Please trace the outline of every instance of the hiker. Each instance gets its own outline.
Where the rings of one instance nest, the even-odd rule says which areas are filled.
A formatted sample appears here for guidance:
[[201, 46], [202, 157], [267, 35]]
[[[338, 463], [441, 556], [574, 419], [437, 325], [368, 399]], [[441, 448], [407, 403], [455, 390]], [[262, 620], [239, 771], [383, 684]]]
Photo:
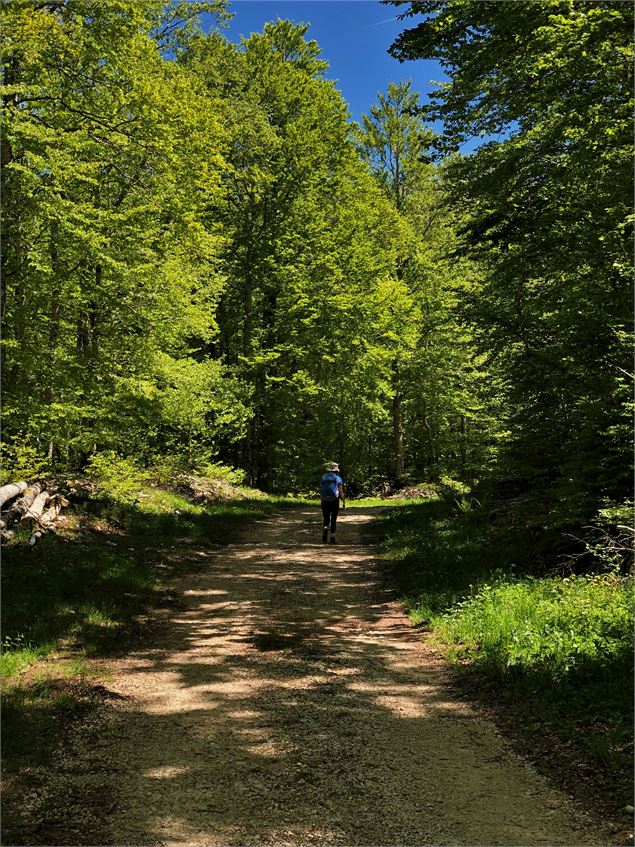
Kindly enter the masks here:
[[326, 466], [326, 472], [322, 477], [320, 483], [320, 490], [321, 506], [323, 514], [323, 525], [322, 542], [326, 543], [328, 538], [329, 526], [331, 535], [330, 540], [331, 545], [336, 543], [336, 525], [341, 499], [343, 508], [345, 508], [345, 497], [343, 487], [343, 481], [341, 477], [338, 464], [330, 461]]

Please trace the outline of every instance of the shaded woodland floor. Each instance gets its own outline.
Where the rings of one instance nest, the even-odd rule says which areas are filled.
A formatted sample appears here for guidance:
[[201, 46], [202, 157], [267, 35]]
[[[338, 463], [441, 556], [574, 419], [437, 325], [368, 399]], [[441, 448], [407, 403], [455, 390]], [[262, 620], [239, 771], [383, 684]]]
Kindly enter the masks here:
[[492, 725], [453, 693], [442, 661], [425, 645], [380, 577], [365, 530], [375, 514], [373, 508], [348, 510], [340, 516], [339, 546], [321, 545], [318, 511], [305, 506], [254, 522], [237, 543], [222, 547], [191, 544], [168, 553], [185, 565], [173, 608], [157, 611], [152, 635], [125, 657], [112, 662], [103, 704], [76, 724], [69, 743], [59, 750], [46, 783], [23, 798], [21, 814], [31, 844], [230, 845], [252, 844], [597, 845], [610, 843], [605, 832], [511, 749]]

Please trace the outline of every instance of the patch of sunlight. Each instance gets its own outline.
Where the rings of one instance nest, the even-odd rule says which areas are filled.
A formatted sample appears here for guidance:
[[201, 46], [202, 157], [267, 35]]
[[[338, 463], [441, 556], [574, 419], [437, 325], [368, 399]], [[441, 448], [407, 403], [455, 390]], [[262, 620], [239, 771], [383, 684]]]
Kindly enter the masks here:
[[[170, 845], [186, 847], [218, 847], [222, 845], [243, 843], [239, 836], [239, 830], [238, 826], [215, 823], [214, 832], [204, 831], [182, 818], [168, 815], [163, 815], [155, 818], [151, 828], [153, 835], [163, 840], [169, 839]], [[216, 810], [211, 802], [207, 807], [208, 811], [212, 813]], [[143, 843], [150, 843], [150, 839], [146, 839]], [[224, 812], [224, 806], [217, 811]]]
[[272, 828], [268, 833], [268, 839], [270, 844], [324, 844], [332, 844], [341, 843], [341, 834], [337, 831], [325, 827], [319, 828], [302, 824], [283, 824], [284, 827]]
[[191, 767], [187, 766], [167, 765], [148, 769], [143, 775], [148, 778], [155, 779], [170, 779], [183, 774], [189, 771]]
[[204, 596], [223, 595], [227, 595], [228, 591], [220, 589], [189, 589], [182, 592], [186, 596]]
[[415, 696], [395, 695], [384, 695], [380, 694], [373, 697], [375, 704], [388, 710], [398, 717], [409, 718], [413, 718], [422, 717], [430, 711], [430, 705], [426, 705], [421, 702], [420, 698]]
[[250, 754], [264, 758], [273, 759], [278, 758], [285, 754], [285, 751], [275, 746], [273, 742], [269, 741], [265, 741], [261, 742], [246, 743], [246, 748]]
[[158, 687], [151, 692], [145, 703], [143, 711], [147, 714], [159, 714], [163, 715], [190, 712], [204, 712], [214, 710], [231, 701], [244, 699], [254, 695], [260, 688], [276, 683], [275, 680], [246, 681], [242, 680], [235, 680], [211, 682], [195, 685], [186, 685], [180, 682], [178, 673], [165, 672], [157, 676]]
[[236, 720], [258, 720], [263, 718], [265, 712], [245, 709], [238, 709], [236, 710], [228, 711], [227, 716]]
[[283, 756], [289, 750], [284, 750], [282, 746], [269, 738], [268, 732], [264, 729], [256, 727], [248, 727], [250, 728], [236, 729], [234, 731], [241, 739], [245, 747], [252, 755], [271, 759]]

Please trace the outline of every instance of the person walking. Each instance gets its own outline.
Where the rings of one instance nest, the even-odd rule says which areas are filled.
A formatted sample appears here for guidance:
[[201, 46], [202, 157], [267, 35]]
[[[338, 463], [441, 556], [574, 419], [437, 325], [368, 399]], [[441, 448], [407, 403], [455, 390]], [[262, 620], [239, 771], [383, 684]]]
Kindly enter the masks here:
[[326, 543], [328, 539], [329, 526], [331, 535], [330, 540], [331, 545], [336, 543], [336, 526], [341, 500], [343, 509], [345, 506], [345, 496], [343, 486], [343, 480], [340, 474], [338, 463], [330, 462], [325, 467], [326, 472], [320, 480], [320, 494], [323, 517], [323, 525], [322, 542]]

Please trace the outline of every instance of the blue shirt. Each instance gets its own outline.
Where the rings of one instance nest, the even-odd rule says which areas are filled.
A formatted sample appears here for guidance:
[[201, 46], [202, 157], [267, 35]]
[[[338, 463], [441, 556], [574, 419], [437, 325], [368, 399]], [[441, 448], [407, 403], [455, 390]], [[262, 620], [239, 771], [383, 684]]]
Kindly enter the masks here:
[[343, 484], [342, 478], [333, 472], [328, 472], [321, 477], [320, 486], [320, 495], [322, 499], [339, 498], [338, 486]]

